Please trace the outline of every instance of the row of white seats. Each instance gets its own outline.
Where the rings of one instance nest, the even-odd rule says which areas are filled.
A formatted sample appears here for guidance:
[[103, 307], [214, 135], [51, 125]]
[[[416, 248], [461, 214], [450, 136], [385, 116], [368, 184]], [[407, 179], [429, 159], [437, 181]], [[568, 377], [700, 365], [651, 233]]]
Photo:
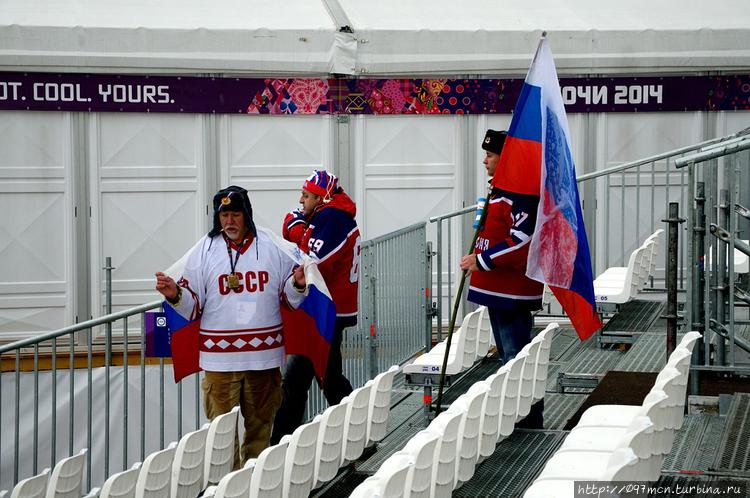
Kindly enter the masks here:
[[542, 399], [545, 392], [551, 342], [558, 325], [551, 324], [539, 334], [514, 358], [489, 377], [472, 385], [467, 392], [457, 398], [448, 409], [437, 416], [427, 428], [414, 435], [401, 450], [390, 456], [373, 475], [361, 483], [352, 493], [351, 497], [448, 497], [456, 489], [472, 478], [476, 465], [494, 453], [497, 444], [513, 432], [515, 423], [528, 415], [532, 404]]
[[547, 462], [541, 473], [526, 491], [523, 498], [560, 498], [578, 496], [574, 488], [574, 481], [655, 481], [659, 478], [664, 457], [671, 452], [675, 431], [682, 427], [687, 385], [692, 351], [695, 343], [700, 336], [699, 332], [688, 332], [670, 356], [664, 368], [660, 371], [652, 388], [641, 405], [596, 405], [587, 410], [556, 452]]
[[167, 448], [149, 454], [142, 463], [136, 463], [129, 469], [108, 477], [101, 488], [93, 488], [86, 498], [135, 497], [166, 497], [195, 498], [210, 483], [215, 483], [232, 468], [234, 455], [234, 444], [238, 421], [239, 406], [229, 412], [217, 417], [197, 430], [186, 434], [177, 442], [170, 443]]
[[330, 407], [315, 417], [312, 421], [297, 428], [293, 434], [284, 436], [279, 443], [262, 451], [257, 459], [250, 459], [242, 469], [231, 472], [222, 478], [217, 485], [209, 487], [204, 494], [204, 498], [307, 497], [312, 490], [333, 479], [341, 468], [359, 458], [367, 447], [372, 446], [386, 435], [393, 380], [400, 367], [395, 365], [351, 393], [338, 404]]
[[[489, 317], [486, 307], [482, 307], [466, 315], [460, 327], [453, 335], [446, 368], [446, 375], [455, 375], [470, 368], [477, 360], [486, 357], [492, 342]], [[403, 370], [405, 374], [418, 373], [440, 374], [442, 367], [447, 339], [436, 345], [428, 352], [420, 356], [411, 364], [404, 366]]]
[[[10, 493], [9, 498], [80, 498], [82, 494], [82, 482], [86, 461], [87, 449], [83, 449], [78, 453], [69, 457], [61, 459], [54, 467], [50, 473], [50, 468], [45, 468], [41, 473], [18, 482]], [[7, 496], [8, 491], [0, 491], [0, 498]]]
[[631, 300], [642, 290], [649, 279], [654, 273], [662, 229], [658, 229], [645, 240], [643, 244], [631, 253], [626, 267], [611, 267], [606, 270], [594, 280], [594, 292], [597, 303], [604, 303], [622, 304]]

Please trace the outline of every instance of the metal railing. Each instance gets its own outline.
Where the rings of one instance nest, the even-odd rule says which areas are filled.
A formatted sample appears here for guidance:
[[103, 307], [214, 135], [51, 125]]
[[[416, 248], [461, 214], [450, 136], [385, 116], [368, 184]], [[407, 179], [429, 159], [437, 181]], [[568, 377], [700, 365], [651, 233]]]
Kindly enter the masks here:
[[[100, 484], [111, 474], [129, 468], [133, 463], [179, 439], [184, 433], [198, 428], [206, 421], [201, 406], [200, 374], [174, 384], [170, 361], [146, 358], [145, 329], [145, 312], [161, 308], [161, 300], [143, 305], [0, 347], [0, 489], [9, 489], [19, 480], [35, 474], [83, 448], [88, 448], [87, 489]], [[342, 346], [345, 372], [354, 386], [359, 386], [392, 364], [400, 364], [425, 347], [429, 330], [427, 293], [430, 263], [424, 223], [420, 223], [362, 243], [360, 270], [360, 308], [357, 327], [346, 329]], [[310, 391], [308, 410], [309, 417], [325, 409], [326, 403], [315, 382]], [[108, 273], [113, 267], [108, 260], [105, 268]]]
[[[429, 303], [427, 294], [430, 259], [426, 238], [426, 224], [422, 222], [381, 236], [362, 243], [360, 256], [359, 309], [357, 326], [345, 329], [342, 345], [342, 356], [344, 373], [354, 387], [359, 386], [394, 364], [402, 364], [428, 344], [429, 321], [427, 314]], [[327, 408], [327, 403], [316, 383], [312, 384], [306, 410], [308, 419]]]
[[[674, 169], [675, 162], [688, 154], [699, 153], [718, 147], [729, 147], [742, 140], [746, 130], [734, 134], [709, 140], [579, 176], [577, 180], [584, 206], [584, 214], [592, 260], [592, 269], [595, 277], [611, 266], [625, 266], [630, 253], [658, 228], [663, 228], [662, 219], [667, 218], [669, 203], [677, 201], [683, 206], [690, 196], [686, 171]], [[438, 341], [442, 334], [442, 326], [449, 320], [444, 306], [451, 306], [454, 296], [454, 283], [459, 277], [458, 261], [466, 247], [471, 225], [475, 217], [476, 204], [451, 212], [430, 218], [428, 222], [436, 224], [434, 286]], [[652, 277], [651, 286], [663, 289], [668, 251], [664, 250], [658, 256], [660, 263], [656, 268], [656, 277]], [[687, 250], [683, 243], [679, 255], [679, 288], [685, 290]], [[459, 245], [454, 244], [454, 234], [457, 230]], [[459, 253], [457, 257], [452, 256], [457, 246]], [[552, 309], [554, 316], [561, 310]]]
[[750, 353], [750, 338], [738, 332], [741, 326], [750, 324], [747, 274], [743, 273], [741, 279], [735, 267], [735, 257], [750, 255], [750, 246], [739, 237], [750, 232], [750, 211], [739, 202], [743, 186], [747, 187], [750, 170], [750, 129], [746, 129], [737, 137], [732, 140], [709, 147], [676, 161], [675, 166], [688, 171], [689, 200], [683, 210], [687, 218], [690, 235], [687, 239], [688, 262], [687, 321], [691, 328], [704, 334], [702, 348], [696, 348], [700, 354], [694, 361], [703, 365], [702, 370], [726, 371], [722, 367], [738, 367], [736, 360], [736, 347]]

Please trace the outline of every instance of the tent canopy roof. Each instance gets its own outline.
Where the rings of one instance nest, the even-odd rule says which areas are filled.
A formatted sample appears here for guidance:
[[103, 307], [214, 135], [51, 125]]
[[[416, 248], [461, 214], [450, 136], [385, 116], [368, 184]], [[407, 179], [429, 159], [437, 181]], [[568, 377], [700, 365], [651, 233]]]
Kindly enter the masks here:
[[[462, 4], [447, 0], [433, 0], [427, 3], [408, 0], [291, 0], [275, 5], [262, 0], [221, 0], [209, 3], [198, 0], [133, 0], [125, 3], [113, 0], [4, 0], [0, 16], [0, 67], [4, 70], [54, 70], [94, 72], [191, 73], [321, 76], [333, 73], [370, 76], [391, 75], [518, 75], [526, 72], [541, 32], [547, 30], [559, 72], [570, 74], [734, 71], [750, 69], [750, 13], [745, 0], [723, 0], [720, 10], [697, 0], [633, 0], [614, 5], [596, 0], [512, 2], [508, 0], [471, 0]], [[339, 27], [350, 26], [352, 33], [340, 32]]]

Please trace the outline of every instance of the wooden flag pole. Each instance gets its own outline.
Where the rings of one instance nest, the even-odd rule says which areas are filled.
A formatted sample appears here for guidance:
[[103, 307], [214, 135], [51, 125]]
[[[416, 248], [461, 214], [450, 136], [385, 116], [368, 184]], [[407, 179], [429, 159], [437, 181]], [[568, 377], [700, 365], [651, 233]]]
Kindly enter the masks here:
[[[456, 294], [449, 324], [448, 334], [446, 340], [446, 346], [440, 374], [437, 399], [435, 411], [436, 416], [440, 413], [441, 409], [442, 399], [446, 368], [458, 310], [461, 300], [467, 274], [467, 270], [462, 270], [462, 273], [458, 289]], [[469, 248], [467, 255], [473, 254], [476, 242], [487, 216], [489, 204], [489, 191], [476, 229]], [[442, 325], [438, 323], [438, 328]]]

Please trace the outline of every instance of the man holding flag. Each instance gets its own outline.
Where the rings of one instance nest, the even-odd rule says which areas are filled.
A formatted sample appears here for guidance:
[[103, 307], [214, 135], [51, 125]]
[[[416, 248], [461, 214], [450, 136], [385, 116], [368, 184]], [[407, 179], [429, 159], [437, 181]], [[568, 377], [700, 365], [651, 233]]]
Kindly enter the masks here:
[[[487, 204], [487, 221], [479, 230], [474, 254], [463, 256], [460, 267], [472, 273], [468, 299], [488, 306], [494, 336], [504, 360], [511, 358], [529, 341], [532, 322], [531, 311], [540, 307], [544, 283], [549, 286], [565, 311], [581, 340], [588, 338], [602, 326], [596, 311], [590, 257], [577, 186], [569, 130], [554, 62], [545, 33], [540, 41], [517, 103], [507, 136], [489, 129], [482, 147], [488, 152], [484, 163], [492, 179]], [[542, 406], [540, 401], [519, 425], [542, 428]]]
[[[256, 457], [269, 443], [273, 419], [282, 399], [280, 367], [284, 362], [281, 308], [283, 302], [296, 309], [305, 299], [306, 279], [302, 266], [295, 268], [295, 260], [273, 238], [273, 234], [255, 226], [247, 191], [241, 187], [231, 186], [218, 192], [213, 198], [214, 216], [213, 228], [187, 255], [184, 268], [177, 282], [163, 272], [156, 272], [156, 288], [179, 315], [198, 324], [199, 332], [191, 346], [199, 351], [199, 365], [190, 365], [194, 370], [206, 370], [202, 385], [206, 417], [210, 419], [227, 412], [239, 404], [245, 430], [241, 456], [235, 440], [235, 469], [248, 459]], [[175, 369], [196, 351], [177, 348], [181, 331], [172, 333], [172, 352]]]
[[[490, 191], [484, 207], [487, 211], [485, 224], [480, 227], [473, 254], [464, 256], [460, 262], [461, 269], [469, 271], [471, 278], [467, 300], [487, 307], [495, 343], [503, 362], [510, 361], [530, 340], [533, 321], [532, 312], [541, 308], [543, 284], [530, 279], [525, 274], [530, 239], [534, 231], [538, 200], [538, 182], [534, 185], [533, 173], [523, 177], [529, 180], [530, 185], [516, 187], [515, 191], [498, 188], [490, 183]], [[507, 135], [505, 131], [487, 130], [482, 146], [485, 151], [484, 165], [490, 178], [495, 175]], [[533, 405], [529, 414], [518, 426], [528, 428], [543, 428], [543, 400]]]

